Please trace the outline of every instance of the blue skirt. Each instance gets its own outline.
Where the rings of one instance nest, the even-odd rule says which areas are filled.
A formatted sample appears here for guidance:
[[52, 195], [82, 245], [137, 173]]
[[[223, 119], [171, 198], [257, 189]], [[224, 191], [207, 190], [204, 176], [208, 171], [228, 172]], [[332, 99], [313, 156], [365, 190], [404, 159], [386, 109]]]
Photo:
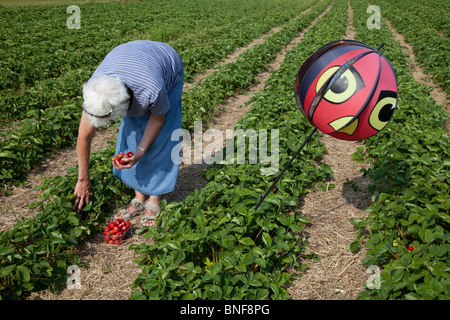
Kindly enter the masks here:
[[[113, 172], [116, 177], [129, 187], [146, 195], [161, 195], [173, 191], [175, 188], [179, 170], [180, 156], [180, 152], [172, 152], [180, 149], [181, 136], [177, 134], [174, 142], [172, 139], [172, 134], [176, 129], [181, 129], [182, 123], [182, 108], [181, 97], [183, 85], [183, 75], [181, 70], [181, 80], [169, 91], [168, 96], [170, 104], [170, 109], [165, 115], [164, 123], [158, 135], [141, 160], [129, 169], [116, 170], [113, 166]], [[143, 136], [147, 124], [150, 117], [150, 111], [142, 116], [138, 117], [130, 116], [124, 116], [120, 125], [115, 154], [122, 152], [126, 153], [130, 151], [135, 152]]]

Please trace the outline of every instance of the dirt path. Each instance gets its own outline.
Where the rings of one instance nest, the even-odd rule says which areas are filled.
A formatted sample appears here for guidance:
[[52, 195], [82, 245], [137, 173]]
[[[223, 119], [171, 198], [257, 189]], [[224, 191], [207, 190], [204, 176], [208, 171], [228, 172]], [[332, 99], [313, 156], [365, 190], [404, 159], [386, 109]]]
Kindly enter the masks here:
[[[383, 19], [393, 34], [395, 40], [401, 44], [402, 51], [408, 55], [409, 59], [409, 67], [414, 78], [418, 82], [432, 88], [430, 95], [438, 104], [440, 104], [447, 113], [450, 113], [450, 104], [446, 97], [444, 90], [438, 85], [434, 83], [431, 76], [424, 73], [422, 66], [418, 63], [414, 55], [412, 46], [404, 40], [404, 38], [392, 25], [390, 21]], [[450, 134], [450, 118], [446, 122], [447, 134]]]
[[[364, 142], [358, 142], [340, 140], [324, 134], [319, 140], [324, 143], [328, 151], [324, 156], [323, 162], [329, 165], [333, 170], [333, 178], [330, 184], [335, 186], [327, 191], [317, 190], [310, 193], [304, 198], [305, 204], [301, 209], [302, 213], [312, 221], [304, 230], [309, 243], [306, 254], [316, 254], [320, 259], [319, 261], [309, 260], [304, 261], [309, 267], [300, 278], [293, 282], [288, 291], [293, 299], [324, 300], [331, 300], [354, 299], [361, 290], [368, 277], [366, 269], [361, 262], [365, 255], [364, 249], [353, 255], [349, 250], [349, 244], [356, 240], [353, 226], [348, 220], [368, 215], [364, 211], [371, 197], [367, 190], [370, 181], [362, 177], [360, 169], [369, 167], [367, 165], [354, 162], [351, 157], [358, 146], [364, 146]], [[353, 26], [353, 11], [349, 5], [346, 39], [354, 39], [355, 33]]]
[[[21, 220], [22, 217], [28, 218], [36, 215], [38, 211], [29, 209], [29, 204], [40, 200], [40, 192], [32, 189], [44, 183], [44, 177], [52, 178], [65, 175], [68, 168], [77, 166], [77, 155], [75, 146], [57, 151], [41, 165], [29, 173], [27, 178], [28, 185], [11, 187], [12, 195], [7, 197], [0, 195], [0, 231], [8, 229]], [[247, 98], [242, 98], [252, 94], [262, 89], [256, 84], [249, 89], [247, 95], [234, 97], [227, 100], [222, 106], [227, 110], [227, 115], [222, 115], [220, 121], [216, 120], [214, 125], [216, 129], [224, 130], [227, 128], [232, 128], [237, 119], [243, 114], [244, 110], [238, 110]], [[206, 70], [205, 72], [197, 76], [192, 83], [186, 83], [182, 91], [187, 91], [195, 84], [199, 83], [210, 74], [216, 71], [219, 66], [235, 61], [239, 55], [256, 45], [264, 42], [266, 38], [281, 30], [283, 26], [273, 28], [267, 33], [258, 38], [254, 39], [249, 45], [239, 48], [216, 65], [216, 68]], [[102, 129], [98, 131], [92, 143], [92, 152], [106, 148], [108, 141], [115, 141], [118, 133], [118, 127]], [[190, 186], [179, 186], [178, 192], [167, 196], [169, 201], [177, 201], [191, 192], [193, 186], [200, 189], [205, 182], [201, 179], [194, 179]], [[189, 173], [190, 178], [182, 169], [179, 180], [191, 179], [193, 174]], [[259, 75], [259, 84], [263, 83], [269, 76], [269, 72]], [[195, 167], [195, 176], [200, 176], [200, 172], [205, 168], [202, 164]], [[309, 8], [300, 14], [306, 13], [312, 9]], [[277, 70], [278, 66], [275, 65], [271, 67]]]
[[[306, 234], [310, 243], [306, 254], [315, 254], [321, 259], [317, 263], [310, 260], [305, 261], [309, 268], [303, 275], [290, 286], [289, 291], [293, 299], [336, 300], [348, 299], [352, 301], [363, 288], [369, 276], [361, 262], [365, 256], [366, 248], [362, 248], [357, 252], [352, 254], [349, 249], [350, 243], [356, 240], [353, 225], [349, 224], [350, 219], [365, 217], [369, 214], [365, 210], [371, 200], [371, 195], [366, 191], [371, 181], [361, 175], [360, 169], [369, 168], [369, 164], [363, 164], [352, 161], [351, 154], [355, 152], [358, 146], [364, 146], [364, 142], [353, 142], [339, 140], [325, 134], [320, 140], [325, 144], [328, 151], [323, 161], [333, 169], [333, 179], [330, 183], [335, 184], [335, 188], [328, 191], [316, 190], [305, 197], [305, 205], [300, 209], [312, 222], [306, 229]], [[425, 75], [422, 68], [416, 61], [411, 46], [404, 41], [402, 36], [393, 28], [389, 21], [385, 22], [394, 35], [394, 39], [399, 42], [410, 58], [411, 73], [418, 82], [434, 88], [430, 94], [435, 101], [440, 104], [448, 111], [448, 102], [442, 89], [431, 81], [431, 77]], [[355, 31], [352, 25], [353, 17], [353, 12], [349, 4], [346, 39], [354, 39]], [[447, 129], [449, 132], [449, 124], [447, 120]]]
[[[130, 286], [140, 272], [135, 263], [136, 254], [127, 248], [134, 243], [149, 242], [149, 240], [139, 236], [134, 236], [128, 239], [120, 246], [112, 246], [104, 244], [101, 236], [97, 235], [80, 248], [78, 253], [85, 265], [81, 267], [81, 289], [66, 289], [55, 295], [47, 291], [32, 294], [30, 299], [73, 300], [83, 299], [104, 300], [114, 299], [119, 300], [124, 300], [129, 298], [132, 292]], [[268, 70], [258, 75], [258, 81], [247, 90], [245, 94], [236, 96], [226, 100], [218, 109], [224, 110], [209, 127], [223, 131], [233, 128], [236, 121], [250, 109], [252, 104], [245, 106], [252, 96], [264, 88], [265, 81], [270, 77], [272, 70], [276, 70], [283, 62], [286, 51], [300, 43], [304, 33], [308, 31], [310, 26], [280, 52], [274, 62], [270, 64]], [[163, 197], [169, 202], [179, 201], [197, 188], [202, 188], [207, 182], [199, 173], [208, 166], [204, 164], [181, 164], [180, 172], [175, 191]], [[139, 217], [132, 220], [132, 225], [139, 225]], [[312, 22], [312, 27], [329, 8]], [[246, 51], [241, 49], [240, 52]]]
[[[33, 189], [38, 186], [42, 185], [45, 177], [53, 178], [57, 176], [64, 176], [68, 168], [77, 166], [77, 155], [75, 146], [58, 150], [41, 165], [37, 168], [32, 170], [27, 177], [28, 183], [23, 186], [15, 186], [11, 188], [12, 195], [8, 196], [0, 196], [0, 231], [8, 229], [17, 223], [22, 217], [29, 218], [34, 216], [38, 211], [29, 209], [29, 205], [33, 202], [40, 201], [41, 199], [39, 191]], [[118, 129], [114, 128], [112, 129], [106, 129], [98, 131], [92, 143], [92, 150], [95, 151], [103, 149], [107, 147], [107, 142], [111, 140], [116, 140]]]
[[[303, 261], [310, 266], [303, 275], [289, 286], [288, 291], [293, 299], [326, 299], [331, 300], [354, 299], [361, 290], [369, 275], [360, 261], [366, 256], [364, 248], [353, 254], [349, 251], [349, 244], [355, 240], [355, 231], [348, 220], [368, 215], [365, 210], [372, 196], [366, 191], [370, 181], [362, 176], [360, 168], [368, 168], [368, 164], [353, 163], [351, 156], [358, 146], [364, 146], [363, 142], [342, 141], [324, 134], [320, 139], [326, 146], [328, 151], [323, 160], [333, 169], [334, 175], [328, 191], [316, 190], [304, 197], [305, 204], [300, 210], [312, 221], [304, 231], [309, 242], [306, 254], [315, 254], [321, 259], [316, 262], [311, 260]], [[128, 239], [120, 246], [109, 246], [104, 244], [102, 237], [97, 235], [81, 247], [78, 253], [84, 264], [81, 268], [81, 289], [66, 289], [55, 295], [47, 291], [32, 294], [30, 299], [65, 300], [91, 299], [96, 300], [127, 300], [132, 292], [130, 285], [140, 272], [135, 263], [136, 253], [127, 249], [130, 244], [150, 241], [137, 235]], [[5, 210], [0, 215], [0, 230], [8, 229], [23, 217], [32, 216], [36, 213], [28, 209], [29, 204], [40, 199], [38, 191], [31, 190], [44, 182], [41, 176], [52, 177], [65, 174], [68, 167], [76, 166], [76, 148], [68, 148], [58, 152], [38, 169], [30, 172], [28, 186], [14, 187], [12, 197], [0, 197], [0, 206]], [[258, 75], [258, 82], [247, 90], [245, 94], [229, 98], [219, 108], [224, 110], [210, 126], [223, 132], [227, 129], [232, 129], [237, 120], [250, 109], [251, 105], [245, 106], [252, 96], [264, 88], [264, 84], [270, 75], [270, 71], [278, 69], [282, 63], [286, 52], [301, 41], [305, 32], [320, 19], [324, 12], [305, 30], [284, 49], [278, 55], [267, 71]], [[206, 183], [199, 173], [207, 166], [183, 164], [181, 168], [176, 190], [164, 197], [168, 202], [177, 201], [185, 197], [195, 189], [203, 187]], [[393, 32], [396, 40], [400, 42], [410, 57], [412, 72], [418, 82], [424, 82], [434, 88], [432, 94], [434, 99], [448, 109], [448, 103], [442, 90], [431, 82], [414, 59], [411, 48], [393, 28], [387, 20], [386, 22]], [[105, 148], [109, 140], [115, 140], [118, 128], [99, 131], [93, 142], [93, 151]], [[240, 48], [223, 63], [232, 62], [244, 51], [261, 42], [269, 35], [280, 30], [276, 28], [254, 41], [245, 48]], [[345, 38], [353, 40], [355, 33], [352, 24], [353, 11], [349, 5], [348, 18], [348, 28]], [[195, 79], [199, 81], [216, 69], [211, 69]], [[138, 217], [132, 223], [138, 224]]]

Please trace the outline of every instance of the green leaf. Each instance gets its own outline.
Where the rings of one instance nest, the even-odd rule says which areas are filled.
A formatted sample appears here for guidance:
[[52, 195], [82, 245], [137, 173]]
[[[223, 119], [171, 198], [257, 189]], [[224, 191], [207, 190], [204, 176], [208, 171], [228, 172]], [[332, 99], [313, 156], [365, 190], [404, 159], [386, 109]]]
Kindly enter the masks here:
[[[246, 266], [243, 262], [242, 264], [238, 264], [236, 267], [237, 270], [243, 273], [246, 271]], [[250, 263], [252, 263], [251, 261]]]
[[429, 285], [432, 290], [436, 293], [442, 293], [440, 292], [444, 291], [444, 287], [442, 285], [437, 279], [433, 278], [430, 282]]
[[147, 300], [147, 297], [142, 293], [143, 292], [139, 290], [135, 290], [132, 294], [130, 298], [130, 300]]
[[[0, 154], [0, 158], [14, 157], [14, 154], [10, 152], [1, 152]], [[17, 136], [13, 135], [10, 136], [13, 137], [18, 138]]]
[[219, 286], [215, 285], [211, 285], [208, 289], [207, 291], [207, 295], [208, 299], [214, 300], [218, 300], [222, 298], [222, 294], [223, 294], [222, 290]]
[[29, 205], [29, 209], [34, 209], [41, 205], [41, 202], [39, 201], [35, 201], [37, 202], [33, 202]]
[[232, 250], [235, 244], [235, 241], [234, 241], [230, 239], [226, 238], [227, 239], [222, 239], [221, 244], [223, 247], [229, 250]]
[[299, 231], [303, 230], [303, 226], [298, 224], [290, 224], [290, 229], [296, 232], [301, 232]]
[[244, 238], [239, 239], [239, 243], [240, 243], [247, 246], [254, 246], [255, 244], [255, 243], [252, 239], [248, 237], [244, 237]]
[[297, 218], [298, 220], [299, 221], [303, 223], [311, 223], [311, 220], [304, 216], [301, 216]]
[[449, 247], [449, 245], [447, 244], [435, 245], [437, 244], [431, 244], [428, 248], [429, 253], [436, 257], [441, 257], [448, 253]]
[[255, 278], [254, 278], [249, 281], [249, 285], [255, 287], [260, 287], [262, 284], [263, 283], [259, 280]]
[[416, 290], [416, 291], [422, 298], [426, 300], [430, 300], [436, 297], [437, 295], [437, 293], [428, 286], [426, 285], [419, 285]]
[[16, 267], [16, 266], [14, 263], [13, 265], [9, 265], [5, 267], [3, 267], [0, 271], [0, 278], [3, 278], [9, 275]]
[[197, 297], [197, 295], [193, 293], [188, 293], [184, 294], [181, 298], [183, 300], [195, 300]]
[[423, 242], [425, 243], [429, 243], [431, 239], [431, 235], [432, 231], [428, 229], [423, 229], [419, 231], [419, 235]]
[[422, 298], [419, 295], [413, 292], [412, 292], [405, 294], [405, 298], [408, 300], [419, 300]]
[[263, 288], [259, 288], [256, 290], [255, 299], [257, 300], [261, 300], [267, 298], [267, 297], [269, 294], [269, 290]]
[[151, 290], [150, 291], [158, 287], [160, 280], [158, 279], [149, 279], [145, 281], [142, 287], [147, 290]]
[[222, 264], [218, 263], [216, 263], [212, 265], [206, 270], [209, 270], [211, 274], [211, 278], [212, 278], [218, 274], [222, 269]]
[[271, 247], [272, 245], [272, 240], [269, 234], [265, 232], [263, 232], [262, 235], [262, 239], [263, 241], [266, 246]]
[[290, 222], [288, 218], [284, 216], [281, 216], [277, 217], [277, 220], [283, 224], [283, 225], [288, 226], [290, 225]]
[[8, 246], [6, 246], [1, 249], [0, 250], [0, 255], [5, 256], [9, 255], [14, 252], [14, 249]]
[[16, 270], [18, 278], [23, 282], [29, 282], [30, 280], [30, 273], [28, 268], [22, 265], [18, 266], [17, 266]]
[[178, 241], [172, 240], [174, 241], [168, 241], [167, 243], [170, 248], [181, 251], [182, 250], [181, 247], [180, 243]]
[[254, 260], [255, 264], [256, 264], [263, 268], [265, 268], [267, 264], [266, 260], [265, 260], [261, 258], [257, 258]]
[[79, 225], [79, 220], [76, 216], [72, 215], [70, 215], [67, 219], [71, 224], [77, 226], [75, 225]]
[[244, 265], [249, 265], [253, 263], [255, 258], [254, 257], [251, 253], [246, 253], [243, 257], [242, 261]]
[[355, 242], [354, 240], [351, 244], [350, 242], [349, 248], [352, 253], [356, 252], [359, 249], [360, 243], [357, 239]]

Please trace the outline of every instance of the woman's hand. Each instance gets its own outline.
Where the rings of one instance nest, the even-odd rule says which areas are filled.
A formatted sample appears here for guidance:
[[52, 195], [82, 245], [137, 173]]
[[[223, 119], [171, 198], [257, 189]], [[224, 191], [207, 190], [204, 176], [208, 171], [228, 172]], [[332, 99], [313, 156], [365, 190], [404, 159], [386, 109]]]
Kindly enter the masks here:
[[78, 214], [82, 210], [83, 206], [89, 202], [90, 193], [91, 187], [90, 182], [87, 180], [82, 180], [77, 182], [76, 187], [74, 193], [76, 196], [73, 207], [73, 210], [76, 210]]
[[73, 210], [75, 210], [79, 213], [85, 204], [89, 203], [89, 199], [91, 187], [89, 177], [89, 164], [91, 144], [96, 131], [96, 128], [88, 122], [86, 116], [83, 111], [82, 116], [80, 123], [77, 144], [78, 166], [79, 164], [78, 177], [78, 181], [74, 193], [76, 197], [73, 207]]
[[[165, 118], [165, 114], [159, 115], [154, 115], [152, 114], [149, 118], [144, 134], [139, 144], [142, 147], [146, 150], [149, 148], [158, 135], [164, 123]], [[119, 170], [124, 169], [129, 169], [139, 161], [143, 157], [145, 152], [138, 148], [137, 149], [132, 157], [128, 158], [122, 158], [121, 160], [127, 164], [121, 164], [113, 158], [112, 163], [115, 168]]]
[[118, 170], [124, 169], [128, 169], [130, 168], [138, 162], [144, 156], [144, 152], [142, 150], [138, 149], [137, 149], [131, 157], [127, 158], [125, 157], [121, 159], [122, 161], [126, 163], [127, 164], [120, 164], [117, 159], [116, 161], [113, 157], [112, 162], [113, 166]]

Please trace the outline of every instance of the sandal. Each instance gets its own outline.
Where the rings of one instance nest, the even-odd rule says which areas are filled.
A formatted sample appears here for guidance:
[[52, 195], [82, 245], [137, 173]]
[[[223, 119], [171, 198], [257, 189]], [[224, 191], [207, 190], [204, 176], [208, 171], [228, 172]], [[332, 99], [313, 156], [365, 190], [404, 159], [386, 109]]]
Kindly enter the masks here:
[[148, 227], [150, 226], [145, 226], [142, 224], [151, 220], [156, 220], [156, 219], [161, 211], [162, 209], [162, 207], [161, 206], [156, 204], [149, 201], [147, 201], [144, 206], [145, 207], [144, 210], [149, 209], [155, 211], [155, 214], [153, 215], [143, 215], [141, 218], [141, 226], [144, 227]]
[[[126, 221], [132, 220], [131, 219], [135, 216], [141, 214], [145, 209], [145, 203], [140, 200], [136, 198], [134, 198], [127, 207], [119, 210], [112, 218], [112, 220], [115, 220], [120, 213], [120, 218]], [[127, 209], [132, 205], [134, 205], [136, 209], [136, 211], [137, 212], [129, 213]]]

